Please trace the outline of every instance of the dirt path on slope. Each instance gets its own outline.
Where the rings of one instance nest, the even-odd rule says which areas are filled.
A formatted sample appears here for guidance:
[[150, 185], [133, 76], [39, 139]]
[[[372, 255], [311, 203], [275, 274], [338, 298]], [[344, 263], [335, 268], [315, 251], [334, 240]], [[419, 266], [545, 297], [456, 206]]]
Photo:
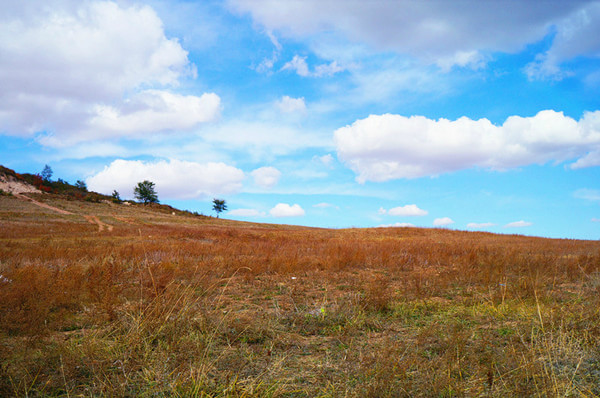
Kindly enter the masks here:
[[[74, 213], [40, 202], [27, 196], [17, 193], [13, 193], [14, 196], [22, 200], [28, 201], [40, 207], [48, 209], [64, 215], [74, 215]], [[98, 233], [106, 229], [110, 232], [114, 231], [113, 230], [113, 226], [105, 223], [99, 220], [97, 216], [89, 215], [82, 216], [90, 223], [98, 225]]]
[[73, 215], [74, 213], [52, 206], [49, 205], [35, 200], [27, 196], [16, 193], [13, 195], [20, 199], [32, 202], [34, 204], [40, 207], [52, 210], [61, 214], [69, 215]]
[[84, 218], [90, 223], [98, 225], [98, 232], [100, 232], [106, 229], [110, 232], [114, 231], [113, 230], [113, 226], [105, 223], [99, 220], [97, 216], [89, 215], [84, 215]]

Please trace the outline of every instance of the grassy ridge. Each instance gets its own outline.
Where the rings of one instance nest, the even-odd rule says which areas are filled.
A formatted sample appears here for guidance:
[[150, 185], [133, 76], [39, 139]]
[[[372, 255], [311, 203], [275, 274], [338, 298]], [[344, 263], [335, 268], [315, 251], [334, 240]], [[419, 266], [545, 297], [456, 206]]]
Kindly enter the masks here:
[[[600, 396], [600, 242], [559, 240], [418, 228], [328, 230], [250, 224], [131, 206], [58, 200], [40, 196], [54, 206], [75, 213], [64, 216], [12, 197], [0, 198], [0, 396], [45, 396], [353, 396]], [[100, 231], [82, 215], [93, 215], [115, 229]]]

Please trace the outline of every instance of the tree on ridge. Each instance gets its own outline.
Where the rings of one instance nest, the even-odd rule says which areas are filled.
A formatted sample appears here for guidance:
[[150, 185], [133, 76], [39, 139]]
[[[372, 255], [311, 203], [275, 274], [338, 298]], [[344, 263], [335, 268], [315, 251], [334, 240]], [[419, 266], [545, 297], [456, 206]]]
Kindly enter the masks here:
[[227, 206], [225, 200], [215, 198], [214, 200], [213, 198], [213, 209], [217, 214], [217, 218], [219, 218], [219, 214], [222, 212], [227, 210]]
[[148, 203], [157, 203], [159, 202], [156, 190], [155, 189], [155, 185], [152, 181], [144, 180], [143, 182], [139, 182], [134, 189], [134, 194], [135, 198], [141, 201], [146, 205]]

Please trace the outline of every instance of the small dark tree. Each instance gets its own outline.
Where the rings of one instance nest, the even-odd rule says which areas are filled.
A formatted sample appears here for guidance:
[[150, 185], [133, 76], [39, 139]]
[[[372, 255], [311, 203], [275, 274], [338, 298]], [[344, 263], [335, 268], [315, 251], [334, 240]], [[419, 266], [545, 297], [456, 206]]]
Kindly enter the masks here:
[[77, 180], [75, 184], [75, 188], [76, 187], [81, 190], [86, 191], [87, 191], [87, 187], [86, 183], [82, 180]]
[[147, 180], [142, 181], [144, 182], [139, 182], [134, 189], [134, 194], [135, 198], [141, 201], [145, 204], [150, 203], [157, 203], [159, 202], [157, 194], [154, 187], [155, 185], [154, 183]]
[[225, 200], [215, 198], [214, 200], [213, 198], [213, 209], [217, 214], [217, 218], [219, 218], [219, 214], [222, 212], [227, 210], [227, 206]]
[[114, 203], [121, 203], [122, 201], [122, 200], [118, 191], [117, 190], [113, 190], [112, 197], [114, 199], [112, 199]]
[[50, 183], [53, 172], [50, 166], [46, 164], [40, 175], [43, 180]]

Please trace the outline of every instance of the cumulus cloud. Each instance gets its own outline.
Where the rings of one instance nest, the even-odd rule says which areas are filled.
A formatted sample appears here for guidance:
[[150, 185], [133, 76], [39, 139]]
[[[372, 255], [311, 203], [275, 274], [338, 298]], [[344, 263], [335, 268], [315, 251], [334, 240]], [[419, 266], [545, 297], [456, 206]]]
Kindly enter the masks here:
[[558, 32], [549, 54], [562, 60], [598, 51], [596, 37], [600, 34], [597, 13], [598, 3], [594, 1], [556, 2], [551, 8], [544, 2], [526, 1], [511, 3], [509, 13], [505, 1], [465, 2], [456, 2], [441, 0], [421, 2], [410, 1], [392, 2], [344, 2], [343, 8], [337, 0], [310, 0], [286, 2], [259, 2], [251, 0], [229, 0], [238, 11], [250, 13], [255, 20], [270, 30], [276, 30], [289, 37], [311, 38], [320, 33], [332, 32], [350, 42], [365, 43], [379, 50], [390, 50], [415, 57], [427, 62], [438, 63], [444, 67], [452, 65], [477, 67], [481, 62], [481, 54], [499, 52], [515, 52], [523, 49], [525, 45], [539, 41], [549, 33], [552, 26], [556, 26]]
[[454, 224], [454, 222], [451, 218], [447, 217], [442, 217], [444, 218], [437, 218], [433, 221], [433, 225], [436, 226], [445, 226], [449, 225]]
[[298, 112], [303, 113], [306, 111], [306, 106], [304, 98], [294, 98], [287, 96], [283, 96], [276, 104], [277, 108], [283, 113], [294, 113]]
[[156, 189], [160, 198], [164, 197], [178, 199], [204, 198], [215, 195], [235, 193], [241, 191], [244, 174], [242, 170], [222, 163], [200, 163], [176, 160], [148, 162], [117, 159], [96, 174], [85, 180], [89, 189], [109, 195], [115, 189], [128, 198], [133, 196], [133, 189], [138, 182], [145, 180], [149, 180], [155, 183]]
[[229, 215], [240, 217], [262, 217], [266, 216], [266, 213], [259, 211], [255, 209], [247, 209], [241, 208], [239, 209], [235, 209], [228, 212]]
[[[357, 180], [361, 183], [368, 181], [385, 181], [394, 179], [423, 177], [475, 167], [489, 168], [499, 170], [533, 164], [543, 164], [550, 161], [559, 162], [600, 153], [600, 111], [588, 112], [578, 121], [552, 110], [544, 110], [532, 117], [511, 116], [499, 127], [484, 119], [474, 120], [464, 117], [454, 121], [444, 119], [434, 120], [419, 116], [406, 117], [392, 114], [373, 115], [336, 130], [334, 136], [339, 158], [357, 173]], [[583, 167], [577, 163], [573, 163], [572, 168]]]
[[527, 222], [522, 220], [520, 221], [512, 222], [505, 225], [504, 228], [517, 228], [528, 227], [534, 224], [530, 223], [532, 222]]
[[467, 228], [472, 229], [481, 229], [491, 227], [497, 225], [495, 224], [490, 222], [487, 222], [483, 223], [469, 223], [467, 224]]
[[218, 113], [220, 99], [214, 94], [207, 94], [199, 97], [178, 95], [167, 92], [164, 87], [175, 87], [183, 76], [194, 76], [195, 69], [188, 59], [187, 53], [176, 39], [168, 39], [165, 35], [162, 22], [153, 9], [147, 6], [126, 6], [107, 1], [75, 2], [71, 1], [53, 2], [51, 7], [44, 2], [25, 2], [9, 1], [0, 18], [0, 79], [3, 83], [0, 95], [0, 132], [20, 136], [29, 136], [41, 132], [54, 133], [54, 139], [47, 138], [41, 142], [56, 146], [60, 141], [79, 142], [106, 136], [110, 137], [137, 134], [150, 126], [150, 131], [186, 128], [201, 122], [214, 119]]
[[393, 216], [424, 216], [429, 213], [425, 210], [418, 208], [418, 206], [414, 204], [410, 204], [408, 205], [392, 208], [388, 210], [381, 208], [378, 211], [379, 214], [387, 214]]
[[305, 215], [305, 211], [297, 204], [291, 205], [284, 203], [279, 203], [272, 208], [269, 212], [271, 216], [278, 218], [285, 217], [296, 217]]
[[58, 134], [42, 136], [38, 141], [42, 144], [55, 147], [69, 146], [83, 141], [127, 136], [131, 138], [162, 131], [181, 130], [187, 130], [200, 123], [214, 120], [218, 117], [220, 109], [220, 99], [215, 93], [205, 94], [200, 97], [175, 94], [160, 90], [146, 90], [137, 94], [132, 98], [124, 102], [119, 108], [107, 105], [95, 105], [93, 114], [78, 131], [62, 131]]
[[273, 167], [263, 167], [256, 169], [250, 173], [254, 179], [254, 182], [259, 186], [266, 189], [271, 188], [277, 184], [281, 176], [281, 172]]

